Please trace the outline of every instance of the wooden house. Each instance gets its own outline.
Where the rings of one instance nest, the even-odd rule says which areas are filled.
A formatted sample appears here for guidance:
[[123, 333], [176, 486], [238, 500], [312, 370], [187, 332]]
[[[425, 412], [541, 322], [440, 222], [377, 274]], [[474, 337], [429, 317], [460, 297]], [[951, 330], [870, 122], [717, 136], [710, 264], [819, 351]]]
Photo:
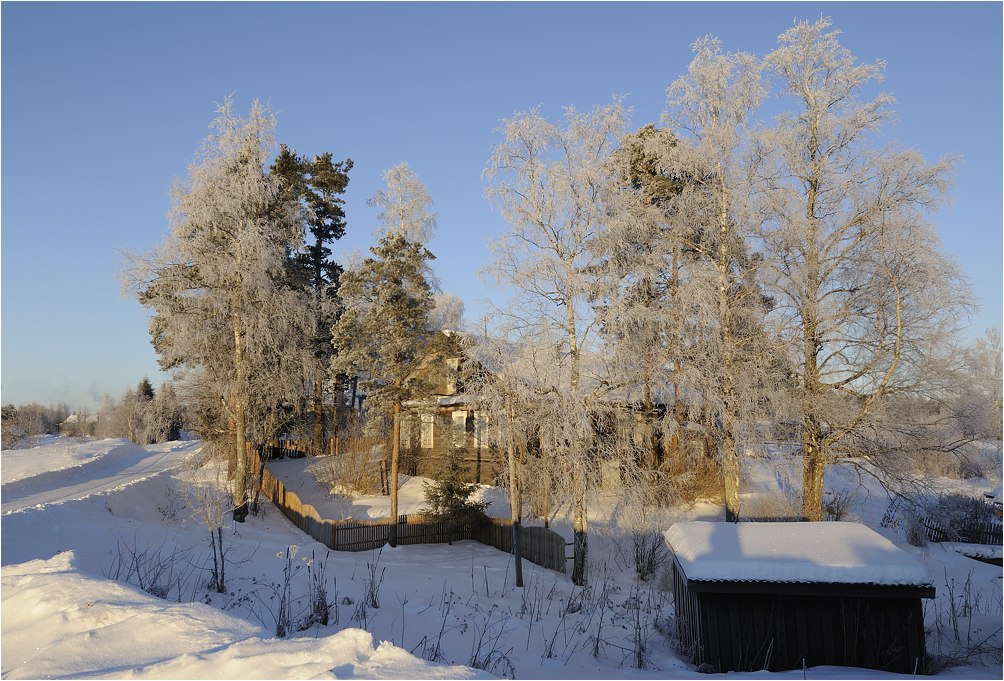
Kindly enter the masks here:
[[428, 388], [428, 394], [418, 399], [410, 400], [402, 404], [402, 448], [401, 469], [404, 474], [434, 477], [442, 469], [448, 456], [456, 450], [461, 450], [468, 481], [491, 485], [501, 469], [501, 459], [498, 453], [487, 444], [488, 417], [479, 407], [477, 396], [468, 394], [462, 380], [462, 334], [448, 331], [443, 352], [432, 357], [417, 373], [420, 379]]
[[674, 587], [678, 631], [683, 648], [701, 671], [777, 671], [824, 665], [863, 667], [906, 674], [925, 673], [927, 667], [921, 601], [936, 594], [923, 564], [869, 528], [856, 523], [836, 522], [725, 523], [717, 522], [685, 522], [674, 525], [665, 535], [674, 555]]

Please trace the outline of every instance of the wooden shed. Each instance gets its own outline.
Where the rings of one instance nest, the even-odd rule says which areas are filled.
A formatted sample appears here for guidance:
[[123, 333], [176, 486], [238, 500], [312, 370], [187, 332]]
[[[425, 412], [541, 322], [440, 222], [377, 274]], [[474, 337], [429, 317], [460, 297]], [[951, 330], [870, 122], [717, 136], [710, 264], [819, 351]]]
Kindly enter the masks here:
[[777, 671], [824, 665], [860, 667], [903, 673], [927, 673], [921, 598], [934, 598], [935, 590], [922, 563], [872, 530], [858, 523], [836, 522], [725, 523], [719, 522], [682, 522], [665, 533], [674, 555], [674, 587], [678, 630], [682, 646], [700, 670], [711, 672], [772, 670]]

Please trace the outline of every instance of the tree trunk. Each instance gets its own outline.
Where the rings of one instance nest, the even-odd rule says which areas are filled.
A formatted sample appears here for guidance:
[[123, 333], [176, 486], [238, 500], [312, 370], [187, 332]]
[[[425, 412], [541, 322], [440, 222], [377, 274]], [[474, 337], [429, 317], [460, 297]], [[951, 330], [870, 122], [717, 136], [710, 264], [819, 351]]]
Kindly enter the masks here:
[[734, 438], [727, 428], [723, 435], [723, 471], [725, 495], [726, 522], [735, 522], [739, 521], [740, 505], [739, 489], [740, 485], [740, 476], [739, 459]]
[[398, 487], [397, 483], [398, 477], [400, 454], [401, 428], [401, 401], [396, 399], [393, 409], [393, 442], [392, 447], [391, 470], [388, 483], [391, 500], [391, 523], [389, 529], [389, 545], [393, 548], [397, 546], [397, 533], [399, 516], [398, 509]]
[[521, 549], [521, 536], [522, 528], [521, 523], [518, 519], [514, 519], [512, 525], [512, 542], [515, 571], [516, 587], [520, 588], [524, 588], [523, 571]]
[[803, 368], [802, 431], [803, 476], [802, 503], [803, 515], [809, 520], [822, 521], [822, 509], [823, 483], [826, 453], [816, 406], [821, 387], [816, 354], [816, 324], [812, 313], [803, 314], [804, 334], [804, 350], [805, 356]]
[[313, 396], [313, 408], [314, 420], [313, 425], [311, 455], [318, 456], [323, 453], [323, 422], [324, 418], [323, 401], [322, 382], [319, 377], [315, 377]]
[[233, 519], [238, 522], [244, 522], [248, 513], [248, 465], [246, 447], [246, 430], [247, 426], [246, 399], [243, 392], [246, 382], [246, 371], [244, 355], [242, 322], [239, 313], [235, 313], [232, 320], [234, 337], [234, 358], [236, 374], [236, 389], [233, 396], [234, 408], [233, 407], [236, 463], [233, 485], [234, 504]]
[[659, 434], [656, 425], [655, 410], [651, 394], [651, 385], [646, 381], [643, 387], [644, 418], [649, 442], [648, 443], [649, 454], [647, 463], [650, 470], [656, 470], [660, 462], [661, 446]]
[[734, 522], [739, 518], [739, 494], [740, 472], [735, 440], [737, 426], [735, 362], [736, 339], [731, 324], [732, 303], [729, 290], [731, 282], [729, 275], [731, 257], [729, 250], [733, 229], [728, 210], [729, 202], [729, 192], [720, 162], [717, 167], [720, 180], [719, 213], [719, 253], [717, 265], [718, 283], [718, 305], [722, 359], [720, 391], [722, 405], [721, 422], [722, 460], [727, 521]]
[[825, 467], [825, 452], [822, 441], [819, 417], [817, 411], [822, 385], [818, 363], [818, 355], [821, 345], [818, 338], [819, 284], [821, 265], [820, 249], [817, 245], [818, 226], [815, 208], [819, 187], [819, 179], [822, 172], [821, 157], [817, 135], [818, 117], [810, 125], [808, 147], [811, 169], [807, 185], [806, 208], [806, 223], [807, 229], [805, 259], [806, 276], [801, 313], [803, 329], [802, 414], [803, 488], [803, 513], [808, 520], [822, 521], [822, 492]]
[[573, 569], [571, 579], [573, 583], [578, 586], [584, 586], [586, 582], [586, 568], [588, 552], [588, 536], [585, 529], [577, 529], [579, 524], [578, 519], [575, 524], [573, 544]]
[[822, 496], [825, 467], [825, 461], [820, 447], [816, 443], [808, 442], [807, 438], [803, 437], [803, 514], [809, 521], [819, 521], [823, 520], [822, 507]]
[[672, 315], [674, 328], [671, 337], [671, 356], [673, 364], [674, 400], [674, 415], [677, 427], [669, 442], [668, 455], [675, 464], [677, 459], [684, 420], [684, 412], [681, 381], [682, 371], [682, 316], [679, 309], [680, 266], [679, 257], [679, 244], [674, 244], [672, 260], [671, 295], [673, 310]]
[[509, 499], [511, 514], [513, 522], [512, 529], [513, 554], [515, 566], [516, 580], [516, 587], [523, 588], [523, 578], [521, 548], [520, 542], [521, 536], [521, 494], [519, 489], [515, 445], [513, 430], [513, 419], [511, 406], [507, 405], [507, 415], [509, 419], [509, 435], [507, 443], [507, 452], [509, 476]]
[[572, 583], [579, 586], [584, 586], [586, 582], [586, 569], [588, 553], [588, 544], [586, 512], [585, 491], [581, 481], [581, 473], [576, 481], [575, 500], [575, 517], [573, 522], [574, 540]]

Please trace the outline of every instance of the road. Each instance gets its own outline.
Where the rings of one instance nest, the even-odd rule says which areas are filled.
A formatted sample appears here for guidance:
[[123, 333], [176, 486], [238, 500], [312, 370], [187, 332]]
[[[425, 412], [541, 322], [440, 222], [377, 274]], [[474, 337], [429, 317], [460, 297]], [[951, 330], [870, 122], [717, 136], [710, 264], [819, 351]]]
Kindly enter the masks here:
[[6, 484], [0, 488], [0, 511], [4, 514], [36, 506], [80, 499], [108, 491], [181, 465], [192, 452], [202, 445], [200, 441], [175, 442], [152, 445], [144, 449], [129, 448], [119, 455], [113, 451], [97, 460], [81, 466], [48, 472]]

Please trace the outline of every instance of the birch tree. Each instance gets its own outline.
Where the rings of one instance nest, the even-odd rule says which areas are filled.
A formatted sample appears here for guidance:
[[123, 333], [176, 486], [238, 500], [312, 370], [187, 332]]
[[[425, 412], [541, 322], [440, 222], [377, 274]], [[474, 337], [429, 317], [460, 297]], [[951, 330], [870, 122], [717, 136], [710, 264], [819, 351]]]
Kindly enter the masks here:
[[587, 247], [603, 225], [602, 195], [610, 180], [606, 163], [616, 142], [623, 134], [628, 112], [619, 99], [584, 114], [566, 107], [564, 128], [550, 123], [536, 110], [515, 114], [500, 125], [502, 140], [495, 148], [483, 175], [489, 182], [485, 195], [500, 211], [512, 230], [493, 243], [491, 270], [498, 282], [514, 287], [516, 305], [507, 313], [525, 335], [535, 335], [555, 341], [554, 369], [548, 391], [567, 408], [561, 414], [579, 418], [577, 426], [563, 418], [566, 428], [555, 426], [547, 454], [567, 464], [571, 488], [574, 540], [573, 582], [584, 585], [588, 544], [586, 510], [586, 496], [593, 436], [589, 424], [589, 404], [595, 401], [596, 375], [588, 375], [582, 361], [582, 352], [592, 341], [594, 326], [588, 303], [595, 258]]
[[769, 181], [765, 246], [771, 257], [773, 289], [791, 356], [797, 368], [801, 406], [804, 515], [818, 521], [822, 516], [823, 474], [835, 448], [862, 427], [883, 396], [912, 389], [924, 381], [924, 357], [952, 336], [968, 298], [967, 288], [953, 262], [941, 253], [937, 236], [926, 219], [945, 197], [951, 161], [927, 164], [918, 152], [891, 145], [877, 146], [877, 136], [893, 116], [893, 98], [885, 92], [869, 98], [868, 90], [883, 77], [885, 63], [861, 63], [840, 43], [827, 18], [813, 23], [801, 22], [779, 36], [779, 47], [765, 58], [766, 67], [778, 78], [793, 110], [778, 117], [774, 130], [764, 138], [763, 147], [772, 160], [763, 176]]
[[694, 56], [687, 73], [668, 88], [664, 122], [684, 144], [669, 148], [673, 153], [662, 158], [663, 167], [673, 173], [686, 175], [690, 180], [676, 200], [683, 220], [690, 220], [692, 231], [677, 231], [675, 235], [695, 259], [690, 290], [703, 321], [690, 332], [700, 338], [705, 351], [693, 357], [708, 418], [705, 426], [717, 423], [717, 443], [722, 461], [727, 520], [739, 519], [739, 447], [742, 426], [750, 424], [763, 407], [761, 401], [769, 392], [770, 375], [763, 370], [769, 350], [763, 323], [765, 304], [757, 278], [760, 260], [750, 244], [758, 226], [750, 171], [757, 159], [751, 151], [750, 132], [754, 114], [765, 95], [758, 60], [746, 53], [723, 53], [719, 39], [708, 36], [693, 43]]
[[275, 117], [266, 107], [255, 101], [247, 119], [234, 114], [231, 97], [221, 104], [208, 136], [188, 169], [188, 178], [173, 185], [169, 233], [162, 247], [133, 261], [126, 275], [142, 304], [152, 309], [151, 334], [161, 367], [187, 379], [199, 396], [203, 428], [201, 435], [230, 461], [234, 520], [244, 521], [250, 497], [247, 438], [265, 439], [276, 424], [276, 409], [283, 401], [298, 402], [305, 380], [303, 368], [310, 363], [304, 352], [312, 325], [309, 305], [303, 293], [287, 286], [288, 254], [302, 247], [302, 222], [296, 205], [282, 199], [281, 181], [265, 172], [265, 162], [274, 145]]
[[379, 244], [371, 249], [371, 256], [343, 274], [340, 292], [344, 308], [332, 331], [333, 342], [340, 351], [332, 359], [332, 371], [362, 377], [360, 383], [367, 391], [367, 404], [372, 404], [375, 412], [384, 411], [392, 416], [390, 483], [391, 509], [390, 546], [397, 545], [398, 499], [398, 478], [401, 443], [401, 411], [403, 401], [427, 394], [429, 388], [422, 371], [440, 347], [444, 334], [430, 326], [429, 317], [435, 305], [432, 285], [429, 280], [429, 263], [434, 257], [424, 244], [424, 240], [431, 237], [435, 221], [430, 199], [422, 184], [405, 163], [385, 171], [386, 188], [377, 193], [370, 203], [380, 208]]
[[983, 337], [977, 339], [967, 356], [970, 373], [975, 378], [976, 392], [985, 418], [975, 432], [984, 437], [1000, 440], [1004, 437], [1004, 356], [1002, 356], [1002, 339], [1000, 329], [994, 327], [986, 329]]

